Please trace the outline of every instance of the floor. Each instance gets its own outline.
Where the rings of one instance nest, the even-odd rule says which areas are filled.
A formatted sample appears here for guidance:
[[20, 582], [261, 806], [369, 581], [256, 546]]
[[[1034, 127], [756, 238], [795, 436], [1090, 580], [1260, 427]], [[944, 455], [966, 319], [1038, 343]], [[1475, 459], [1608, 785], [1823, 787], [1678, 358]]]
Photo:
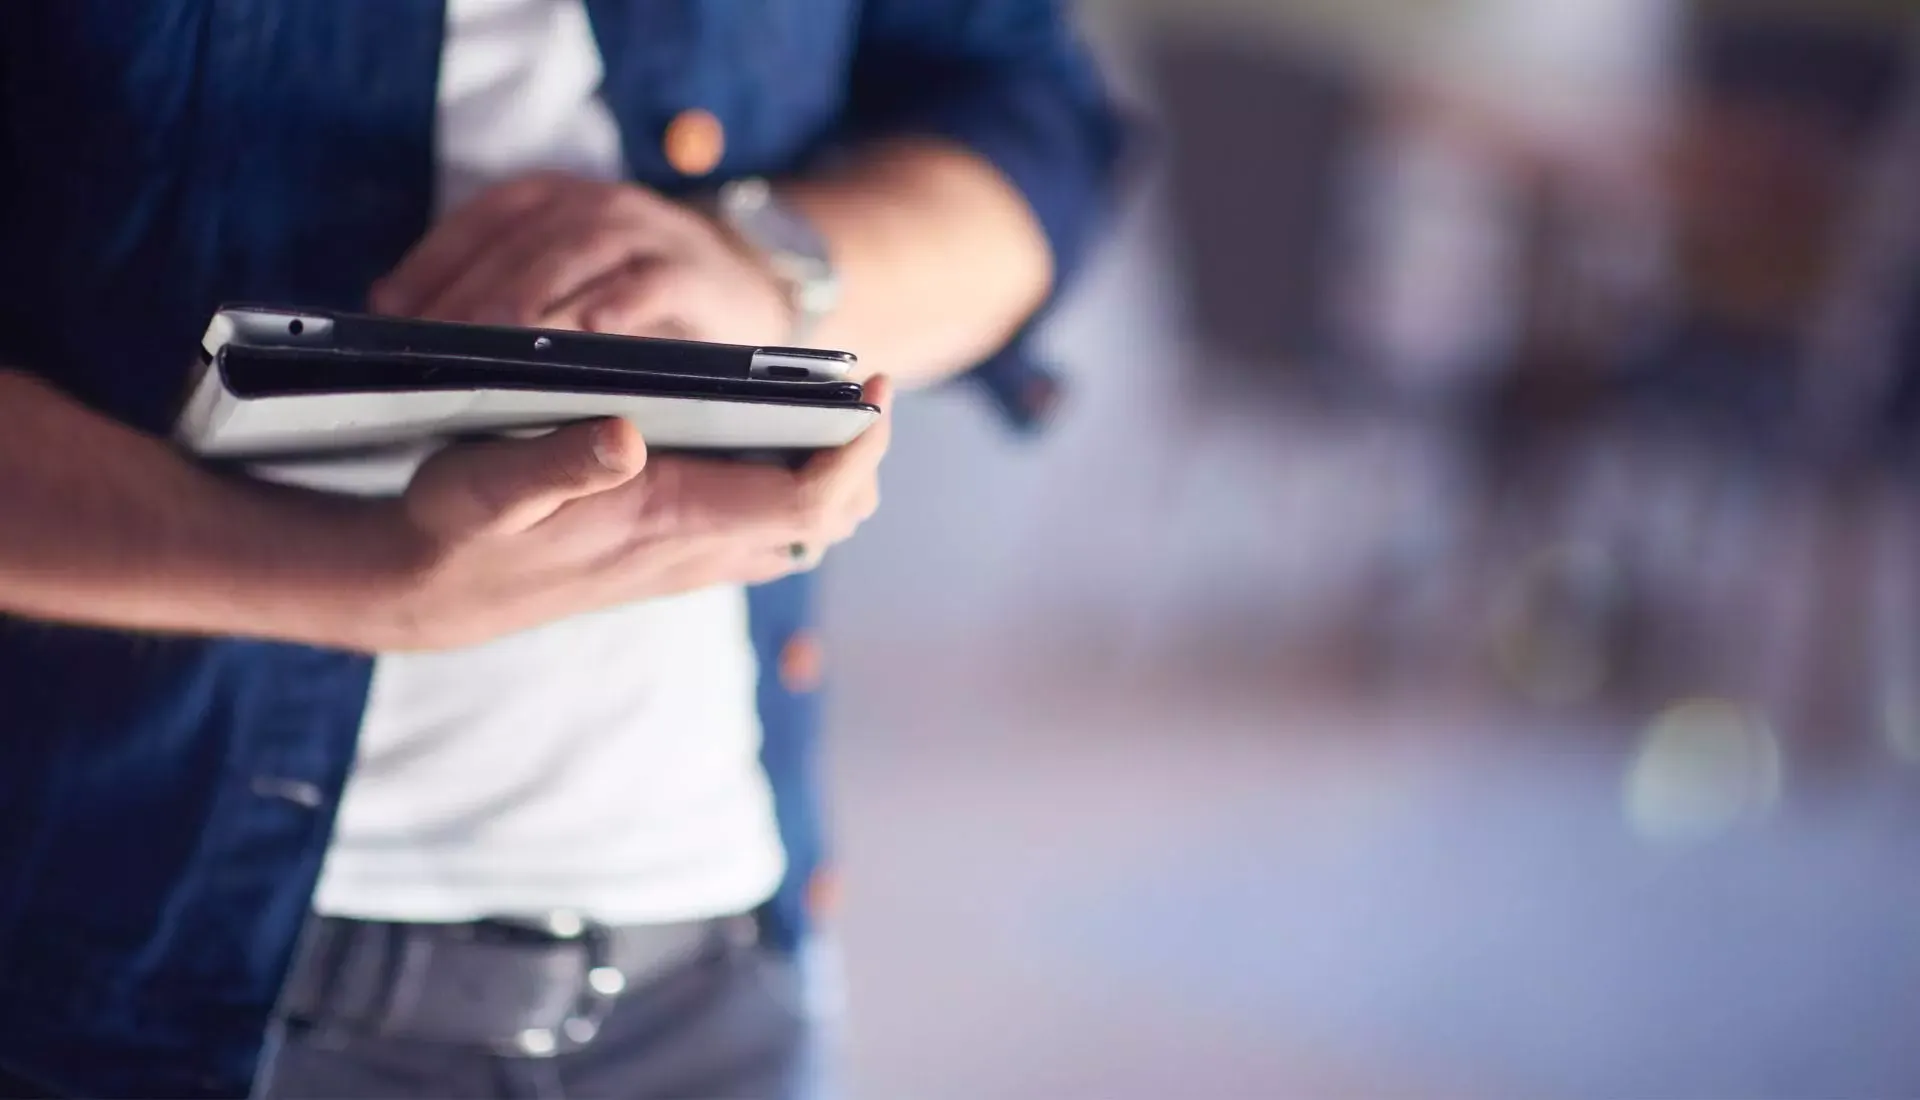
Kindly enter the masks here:
[[1649, 828], [1633, 808], [1647, 752], [1630, 737], [1458, 706], [1315, 698], [1310, 686], [1183, 675], [1177, 684], [1026, 675], [869, 655], [867, 686], [841, 693], [836, 774], [843, 855], [852, 877], [843, 928], [850, 958], [859, 1095], [932, 1097], [1391, 1096], [1815, 1096], [1920, 1094], [1920, 1049], [1910, 1034], [1920, 1010], [1920, 883], [1910, 859], [1920, 836], [1920, 776], [1898, 771], [1786, 786], [1786, 796], [1682, 836]]

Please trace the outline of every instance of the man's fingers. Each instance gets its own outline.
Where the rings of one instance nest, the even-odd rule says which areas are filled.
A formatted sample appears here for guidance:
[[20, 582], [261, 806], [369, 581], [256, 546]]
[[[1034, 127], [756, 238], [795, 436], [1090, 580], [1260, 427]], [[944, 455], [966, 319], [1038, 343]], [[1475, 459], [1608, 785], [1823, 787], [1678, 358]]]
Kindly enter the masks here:
[[864, 385], [863, 400], [880, 408], [880, 415], [861, 435], [846, 445], [813, 458], [802, 471], [803, 477], [822, 482], [850, 481], [857, 483], [870, 476], [890, 447], [895, 388], [889, 377], [874, 374]]
[[657, 461], [650, 472], [655, 481], [652, 491], [667, 511], [659, 517], [665, 525], [681, 535], [749, 536], [756, 545], [785, 545], [804, 538], [809, 531], [797, 517], [794, 502], [797, 495], [795, 474], [776, 466], [674, 456]]
[[883, 453], [890, 443], [892, 417], [897, 391], [895, 384], [889, 375], [876, 373], [868, 378], [863, 387], [863, 398], [866, 403], [876, 406], [880, 411], [880, 419], [860, 438], [879, 433], [876, 445]]
[[533, 439], [499, 441], [448, 448], [423, 466], [408, 489], [407, 504], [418, 523], [441, 537], [462, 537], [484, 532], [510, 533], [530, 529], [571, 501], [615, 488], [636, 476], [646, 464], [646, 448], [637, 431], [625, 420], [607, 419], [572, 425]]
[[879, 409], [880, 414], [873, 424], [857, 438], [842, 449], [843, 453], [857, 454], [861, 459], [876, 462], [888, 450], [891, 440], [893, 411], [896, 397], [896, 388], [890, 377], [883, 374], [874, 374], [863, 385], [863, 400]]
[[815, 457], [793, 477], [792, 515], [794, 527], [805, 533], [797, 539], [808, 543], [815, 552], [824, 551], [826, 545], [849, 537], [878, 508], [877, 470], [890, 444], [893, 386], [888, 378], [876, 375], [865, 384], [864, 399], [880, 408], [882, 414], [859, 437], [844, 446]]
[[375, 284], [368, 303], [375, 312], [399, 316], [416, 316], [429, 304], [443, 295], [482, 251], [492, 244], [506, 225], [520, 220], [554, 200], [569, 181], [557, 173], [539, 173], [487, 189], [448, 216], [422, 239], [388, 275]]
[[[641, 257], [658, 252], [662, 242], [643, 224], [628, 220], [614, 224], [588, 221], [589, 231], [572, 247], [550, 247], [512, 270], [498, 292], [499, 298], [531, 321], [550, 313], [564, 313], [605, 285], [620, 280], [634, 270], [643, 270], [649, 266]], [[569, 314], [577, 320], [581, 312], [576, 308]]]
[[471, 323], [521, 325], [534, 323], [537, 310], [524, 310], [507, 295], [510, 286], [524, 270], [552, 252], [575, 252], [595, 239], [592, 224], [558, 201], [523, 214], [514, 223], [497, 225], [487, 245], [473, 256], [442, 292], [419, 308], [418, 315], [427, 319]]
[[867, 381], [863, 398], [879, 407], [882, 413], [859, 437], [846, 445], [813, 458], [798, 472], [799, 508], [803, 523], [832, 542], [847, 538], [879, 508], [878, 469], [890, 445], [894, 389], [888, 378], [877, 375]]
[[679, 210], [658, 196], [643, 190], [542, 173], [485, 192], [437, 227], [393, 273], [376, 287], [372, 302], [378, 311], [456, 321], [531, 324], [601, 278], [622, 268], [635, 254], [663, 246], [673, 235]]
[[644, 261], [631, 261], [593, 281], [538, 320], [542, 326], [610, 334], [642, 336], [672, 336], [679, 323], [672, 293], [672, 273], [662, 264]]

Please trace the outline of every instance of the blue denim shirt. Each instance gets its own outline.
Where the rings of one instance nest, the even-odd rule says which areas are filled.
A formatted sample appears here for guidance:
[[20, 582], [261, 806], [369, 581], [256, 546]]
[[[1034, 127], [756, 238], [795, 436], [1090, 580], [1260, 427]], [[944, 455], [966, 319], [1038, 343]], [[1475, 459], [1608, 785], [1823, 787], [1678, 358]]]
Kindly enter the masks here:
[[[167, 428], [203, 325], [216, 303], [236, 298], [349, 309], [427, 228], [432, 192], [432, 128], [443, 21], [441, 0], [4, 0], [0, 51], [0, 363], [35, 372], [94, 409], [148, 432]], [[0, 619], [0, 1065], [61, 1090], [94, 1096], [238, 1096], [247, 1092], [314, 885], [350, 763], [371, 669], [367, 656], [252, 640], [160, 638]], [[704, 189], [729, 176], [790, 172], [866, 133], [922, 132], [952, 137], [988, 156], [1029, 199], [1051, 241], [1063, 279], [1072, 273], [1107, 195], [1119, 136], [1094, 74], [1053, 2], [1027, 0], [588, 0], [632, 177], [672, 193]], [[769, 678], [760, 696], [775, 774], [803, 775], [814, 704], [777, 680], [781, 650], [806, 621], [804, 580], [754, 594], [754, 633]], [[716, 113], [729, 135], [723, 164], [705, 180], [680, 178], [660, 150], [665, 124], [692, 106]], [[1010, 411], [1049, 387], [1034, 383], [1015, 347], [978, 372]], [[803, 804], [787, 826], [802, 873], [818, 842]]]

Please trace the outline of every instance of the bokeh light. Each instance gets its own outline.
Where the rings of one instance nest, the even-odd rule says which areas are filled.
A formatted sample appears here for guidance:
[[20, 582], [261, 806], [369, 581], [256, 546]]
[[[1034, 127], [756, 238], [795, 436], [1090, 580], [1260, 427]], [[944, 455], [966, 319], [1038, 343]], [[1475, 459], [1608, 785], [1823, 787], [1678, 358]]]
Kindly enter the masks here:
[[1747, 708], [1725, 699], [1697, 698], [1676, 703], [1660, 713], [1648, 727], [1632, 759], [1623, 784], [1623, 810], [1630, 828], [1644, 839], [1657, 842], [1695, 842], [1713, 838], [1741, 823], [1768, 814], [1780, 802], [1783, 774], [1782, 751], [1773, 729]]

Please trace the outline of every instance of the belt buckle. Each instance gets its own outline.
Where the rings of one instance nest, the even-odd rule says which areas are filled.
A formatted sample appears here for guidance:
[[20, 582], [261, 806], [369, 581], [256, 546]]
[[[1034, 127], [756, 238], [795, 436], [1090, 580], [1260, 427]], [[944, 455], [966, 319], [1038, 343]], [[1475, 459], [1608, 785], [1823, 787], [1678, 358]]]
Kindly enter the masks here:
[[626, 987], [626, 976], [612, 964], [610, 927], [573, 910], [561, 909], [533, 918], [508, 917], [492, 918], [478, 922], [479, 927], [511, 940], [580, 945], [583, 963], [582, 980], [571, 1010], [556, 1028], [528, 1027], [509, 1040], [494, 1045], [495, 1052], [507, 1057], [548, 1058], [582, 1049], [596, 1038]]

